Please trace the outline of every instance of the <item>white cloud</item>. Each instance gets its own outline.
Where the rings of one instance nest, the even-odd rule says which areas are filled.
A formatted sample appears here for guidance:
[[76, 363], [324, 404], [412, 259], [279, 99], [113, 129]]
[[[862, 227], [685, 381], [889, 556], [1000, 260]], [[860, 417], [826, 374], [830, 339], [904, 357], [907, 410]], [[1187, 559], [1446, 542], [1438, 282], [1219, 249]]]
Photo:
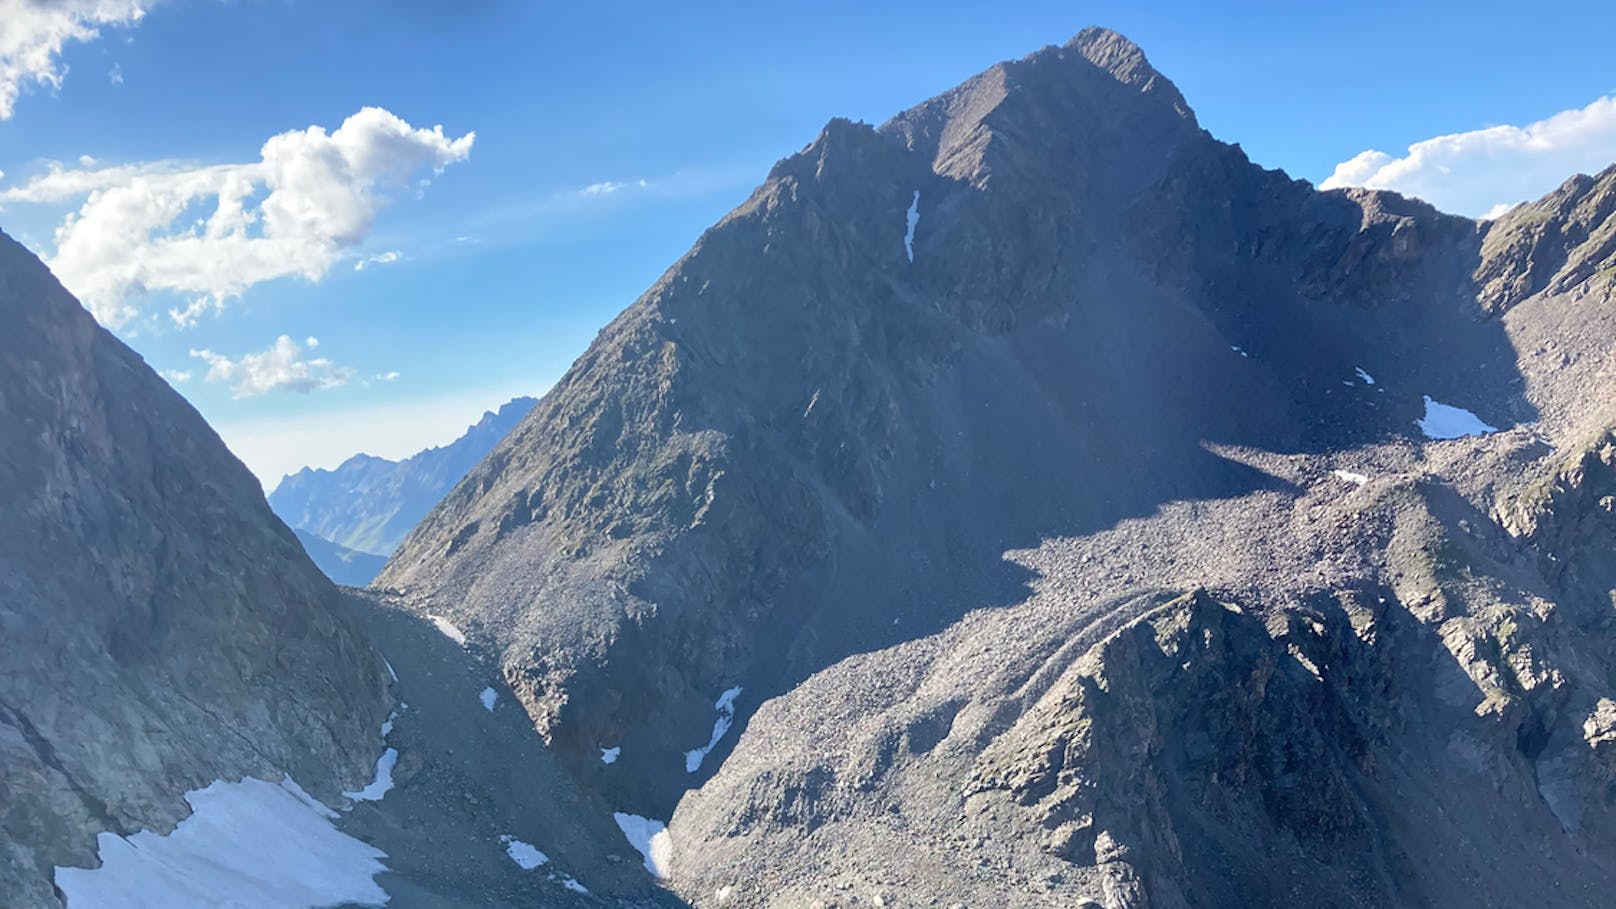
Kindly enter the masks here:
[[586, 196], [605, 196], [629, 188], [638, 188], [643, 189], [648, 188], [649, 184], [644, 178], [634, 182], [605, 181], [588, 185], [578, 191], [579, 195]]
[[169, 313], [181, 326], [259, 282], [297, 275], [316, 281], [366, 237], [375, 219], [395, 191], [408, 191], [420, 171], [437, 172], [468, 157], [476, 134], [450, 139], [440, 126], [421, 130], [382, 108], [368, 107], [349, 117], [332, 133], [317, 125], [276, 135], [264, 143], [258, 163], [203, 166], [167, 161], [68, 170], [58, 164], [22, 186], [0, 191], [0, 203], [50, 203], [85, 198], [78, 211], [68, 215], [55, 234], [56, 250], [46, 263], [104, 324], [117, 328], [143, 314], [138, 302], [150, 292], [173, 291], [194, 298], [188, 309]]
[[114, 86], [123, 84], [125, 80], [121, 66], [121, 64], [115, 63], [108, 72], [109, 83]]
[[70, 42], [85, 42], [98, 38], [101, 26], [131, 26], [139, 22], [152, 5], [148, 0], [0, 0], [0, 120], [9, 119], [21, 92], [27, 87], [43, 85], [59, 89], [67, 72], [59, 58], [64, 45]]
[[1324, 189], [1357, 186], [1392, 190], [1428, 201], [1441, 210], [1472, 216], [1496, 216], [1519, 202], [1530, 200], [1549, 192], [1574, 173], [1596, 173], [1616, 162], [1616, 96], [1607, 96], [1579, 109], [1565, 111], [1525, 126], [1504, 125], [1427, 139], [1410, 146], [1402, 158], [1369, 149], [1337, 165], [1332, 175], [1320, 185]]
[[199, 297], [193, 299], [183, 308], [173, 307], [168, 310], [168, 315], [175, 326], [182, 329], [194, 326], [203, 314], [212, 309], [217, 308], [217, 302], [211, 297]]
[[230, 384], [232, 395], [237, 398], [251, 397], [277, 390], [285, 390], [303, 393], [346, 385], [353, 377], [353, 370], [338, 366], [323, 358], [303, 359], [304, 353], [318, 347], [318, 339], [309, 336], [302, 344], [283, 334], [265, 351], [247, 354], [235, 359], [204, 349], [192, 349], [190, 355], [208, 364], [205, 381]]
[[373, 265], [395, 264], [403, 258], [401, 252], [392, 250], [364, 257], [355, 262], [354, 271], [361, 271]]
[[160, 374], [172, 384], [182, 384], [190, 381], [194, 374], [187, 370], [170, 369], [168, 370], [162, 370]]
[[375, 376], [376, 380], [381, 381], [393, 381], [399, 378], [400, 374], [398, 371], [388, 371], [390, 372], [380, 373]]
[[0, 190], [0, 203], [21, 203], [42, 204], [68, 201], [102, 190], [127, 184], [141, 178], [159, 179], [182, 172], [187, 167], [176, 162], [162, 162], [104, 167], [96, 167], [97, 161], [91, 156], [83, 155], [79, 157], [80, 168], [69, 170], [59, 162], [49, 162], [46, 174], [35, 177], [24, 185]]

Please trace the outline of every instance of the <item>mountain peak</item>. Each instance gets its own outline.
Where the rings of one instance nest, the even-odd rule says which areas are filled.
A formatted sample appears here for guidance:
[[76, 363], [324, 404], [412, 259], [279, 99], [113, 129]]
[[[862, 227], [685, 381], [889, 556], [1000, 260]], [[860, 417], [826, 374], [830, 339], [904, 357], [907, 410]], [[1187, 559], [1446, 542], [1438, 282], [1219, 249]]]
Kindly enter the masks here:
[[511, 421], [512, 425], [531, 410], [537, 403], [537, 398], [526, 396], [519, 396], [501, 405], [494, 411], [486, 412], [480, 423], [496, 421]]
[[1088, 27], [1064, 45], [1046, 47], [1019, 60], [998, 63], [952, 90], [897, 115], [880, 130], [901, 137], [912, 150], [932, 154], [935, 173], [982, 183], [991, 170], [1020, 169], [1029, 164], [1022, 153], [1057, 150], [1069, 158], [1111, 159], [1108, 165], [1083, 169], [1097, 174], [1118, 165], [1129, 171], [1139, 162], [1157, 161], [1200, 130], [1194, 114], [1176, 86], [1152, 66], [1140, 48], [1118, 32]]
[[1142, 84], [1154, 79], [1165, 79], [1149, 62], [1141, 48], [1122, 34], [1103, 27], [1090, 26], [1079, 32], [1065, 46], [1125, 84]]

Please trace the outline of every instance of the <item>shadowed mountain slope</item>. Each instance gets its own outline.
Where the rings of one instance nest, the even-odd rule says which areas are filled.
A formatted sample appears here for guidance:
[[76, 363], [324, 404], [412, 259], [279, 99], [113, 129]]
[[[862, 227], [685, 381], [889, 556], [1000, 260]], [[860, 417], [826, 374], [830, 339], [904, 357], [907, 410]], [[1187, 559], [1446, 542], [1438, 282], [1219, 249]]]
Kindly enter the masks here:
[[98, 833], [166, 832], [190, 812], [182, 795], [218, 780], [294, 778], [316, 797], [337, 805], [342, 789], [369, 777], [378, 751], [376, 730], [387, 712], [383, 663], [362, 639], [334, 589], [264, 503], [258, 484], [195, 411], [134, 353], [103, 330], [26, 249], [0, 234], [0, 528], [0, 815], [0, 902], [17, 909], [60, 906], [51, 882], [54, 866], [94, 867]]
[[[417, 611], [448, 617], [491, 652], [537, 727], [578, 775], [626, 810], [672, 820], [674, 889], [696, 904], [804, 905], [834, 893], [989, 905], [1477, 905], [1536, 899], [1582, 907], [1615, 882], [1606, 720], [1615, 665], [1602, 559], [1611, 557], [1602, 435], [1610, 426], [1612, 173], [1581, 179], [1495, 223], [1475, 223], [1389, 193], [1316, 191], [1207, 136], [1175, 87], [1120, 35], [1089, 29], [1067, 44], [1002, 64], [876, 128], [833, 120], [607, 328], [548, 396], [406, 539], [379, 578]], [[1429, 443], [1417, 425], [1448, 404], [1506, 433]], [[738, 685], [736, 725], [691, 772], [687, 751], [707, 745], [716, 698]], [[619, 744], [622, 759], [603, 770], [596, 749]], [[1531, 857], [1502, 863], [1524, 837]]]

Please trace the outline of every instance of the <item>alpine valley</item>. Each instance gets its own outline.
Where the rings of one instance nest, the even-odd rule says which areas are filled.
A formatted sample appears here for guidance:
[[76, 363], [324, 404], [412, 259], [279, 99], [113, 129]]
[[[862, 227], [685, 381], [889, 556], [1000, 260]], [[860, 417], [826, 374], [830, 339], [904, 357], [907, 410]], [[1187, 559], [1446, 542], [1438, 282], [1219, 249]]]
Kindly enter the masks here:
[[[6, 906], [771, 907], [1606, 907], [1616, 892], [1616, 166], [1482, 223], [1386, 191], [1314, 189], [1208, 135], [1177, 88], [1120, 34], [1091, 28], [872, 126], [834, 119], [614, 320], [548, 394], [488, 415], [462, 443], [397, 464], [367, 459], [287, 478], [270, 500], [183, 398], [90, 317], [20, 245], [0, 252], [0, 678], [0, 893]], [[322, 576], [283, 521], [340, 548], [390, 557], [370, 588], [340, 590]], [[258, 822], [244, 860], [218, 831]], [[104, 893], [142, 893], [149, 902], [97, 902]]]
[[299, 537], [310, 557], [335, 582], [352, 586], [367, 586], [412, 527], [532, 409], [537, 399], [520, 397], [490, 411], [451, 443], [424, 450], [398, 462], [360, 453], [331, 470], [306, 468], [283, 478], [267, 498], [270, 507]]

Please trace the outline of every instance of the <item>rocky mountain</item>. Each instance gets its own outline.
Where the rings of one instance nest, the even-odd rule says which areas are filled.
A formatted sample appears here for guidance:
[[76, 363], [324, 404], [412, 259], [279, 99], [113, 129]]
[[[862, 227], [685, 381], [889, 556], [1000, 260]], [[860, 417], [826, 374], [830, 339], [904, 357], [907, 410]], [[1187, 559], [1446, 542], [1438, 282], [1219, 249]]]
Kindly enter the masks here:
[[[343, 804], [342, 791], [370, 778], [381, 747], [376, 731], [389, 711], [383, 662], [362, 636], [352, 613], [265, 504], [257, 483], [197, 413], [133, 352], [104, 331], [27, 250], [0, 234], [0, 500], [0, 792], [0, 903], [16, 909], [57, 908], [75, 868], [149, 869], [125, 837], [163, 835], [208, 799], [240, 797], [266, 811], [274, 805], [321, 824], [297, 799]], [[316, 827], [314, 834], [365, 866], [372, 862], [362, 845]], [[79, 877], [84, 894], [103, 878]], [[361, 872], [356, 883], [363, 893], [371, 874]], [[75, 907], [99, 904], [87, 895]]]
[[371, 560], [327, 557], [343, 550], [383, 557], [374, 561], [376, 569], [423, 516], [531, 410], [537, 399], [518, 397], [485, 414], [460, 437], [447, 445], [426, 449], [399, 462], [359, 453], [332, 470], [307, 468], [285, 477], [268, 497], [269, 504], [290, 527], [340, 548], [336, 550], [317, 542], [308, 553], [327, 574], [340, 583], [364, 585], [376, 572], [360, 577], [359, 565], [369, 565]]
[[378, 578], [409, 610], [451, 624], [487, 655], [574, 780], [634, 820], [623, 829], [646, 835], [668, 822], [646, 860], [691, 905], [1340, 906], [1603, 906], [1616, 885], [1616, 387], [1616, 167], [1482, 224], [1385, 192], [1315, 190], [1207, 135], [1179, 91], [1124, 37], [1089, 29], [1068, 43], [998, 66], [878, 127], [833, 120], [608, 327], [549, 395], [411, 531]]
[[183, 398], [85, 311], [30, 253], [0, 236], [0, 483], [0, 850], [0, 907], [16, 909], [109, 909], [113, 907], [300, 909], [339, 905], [415, 909], [530, 909], [534, 907], [667, 907], [681, 905], [645, 874], [607, 806], [589, 787], [577, 785], [542, 745], [497, 672], [447, 631], [372, 594], [339, 591], [311, 562], [296, 536], [271, 513], [257, 482]]
[[348, 586], [360, 587], [367, 586], [384, 565], [386, 560], [384, 556], [352, 550], [301, 529], [293, 529], [295, 535], [309, 557], [332, 582]]

